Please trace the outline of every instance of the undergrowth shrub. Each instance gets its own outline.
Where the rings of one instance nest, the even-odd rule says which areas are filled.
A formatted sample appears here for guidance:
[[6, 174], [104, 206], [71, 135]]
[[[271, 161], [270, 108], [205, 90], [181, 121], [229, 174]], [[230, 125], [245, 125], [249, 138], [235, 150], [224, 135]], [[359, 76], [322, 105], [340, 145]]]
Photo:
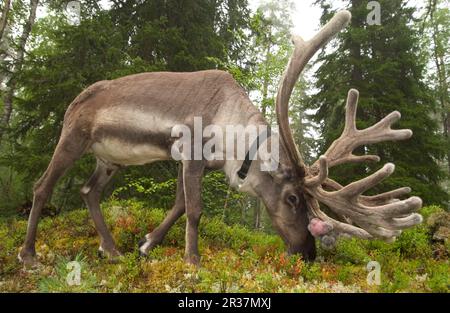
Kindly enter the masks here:
[[398, 250], [404, 258], [428, 258], [432, 256], [432, 248], [429, 235], [426, 226], [422, 224], [411, 229], [404, 230], [402, 233], [392, 245], [392, 250]]
[[[260, 292], [338, 292], [345, 291], [394, 292], [415, 291], [438, 292], [449, 292], [449, 283], [448, 259], [433, 258], [434, 243], [430, 239], [426, 224], [405, 231], [395, 243], [387, 243], [380, 240], [340, 239], [335, 250], [326, 251], [319, 247], [316, 263], [307, 263], [298, 255], [289, 256], [280, 237], [249, 229], [241, 225], [228, 225], [219, 217], [203, 217], [200, 224], [200, 239], [201, 267], [197, 268], [186, 265], [183, 261], [184, 250], [185, 218], [181, 219], [172, 227], [162, 245], [153, 249], [147, 258], [138, 257], [137, 241], [157, 227], [167, 214], [164, 209], [153, 209], [145, 202], [113, 199], [102, 204], [102, 210], [119, 248], [125, 254], [114, 263], [97, 257], [99, 239], [87, 210], [83, 209], [66, 212], [54, 217], [44, 217], [40, 224], [36, 248], [42, 268], [33, 272], [22, 272], [16, 257], [24, 238], [27, 222], [22, 218], [9, 218], [0, 224], [0, 291], [97, 292]], [[68, 286], [66, 280], [68, 261], [77, 260], [82, 264], [82, 284], [78, 286]], [[366, 279], [368, 273], [366, 266], [368, 261], [378, 261], [381, 267], [381, 285], [368, 285]]]
[[[175, 201], [175, 197], [177, 184], [177, 179], [173, 178], [163, 181], [158, 181], [150, 177], [143, 177], [137, 178], [131, 175], [125, 175], [125, 185], [117, 188], [113, 192], [113, 197], [120, 199], [124, 199], [135, 198], [154, 207], [169, 209]], [[243, 206], [240, 202], [246, 196], [231, 189], [226, 181], [225, 176], [222, 172], [214, 171], [206, 174], [202, 180], [202, 190], [203, 212], [208, 216], [224, 215], [224, 207], [231, 208]]]
[[430, 270], [426, 273], [430, 277], [426, 281], [426, 285], [430, 291], [437, 292], [446, 293], [450, 292], [450, 276], [449, 265], [448, 261], [445, 263], [437, 263], [430, 261], [431, 263], [435, 263], [428, 267]]
[[348, 264], [346, 263], [355, 264], [366, 264], [370, 259], [365, 248], [365, 243], [359, 239], [353, 238], [348, 239], [346, 238], [341, 238], [337, 243], [335, 251], [330, 252], [338, 263], [343, 264]]
[[[78, 254], [73, 261], [67, 258], [59, 256], [57, 258], [56, 264], [54, 265], [53, 270], [49, 276], [42, 278], [39, 282], [38, 288], [40, 292], [95, 292], [99, 282], [95, 274], [90, 271], [86, 257], [81, 254]], [[76, 277], [70, 273], [77, 270], [74, 267], [73, 262], [76, 262], [77, 266], [80, 266], [80, 272], [79, 281], [77, 281]], [[73, 280], [68, 282], [69, 279]]]

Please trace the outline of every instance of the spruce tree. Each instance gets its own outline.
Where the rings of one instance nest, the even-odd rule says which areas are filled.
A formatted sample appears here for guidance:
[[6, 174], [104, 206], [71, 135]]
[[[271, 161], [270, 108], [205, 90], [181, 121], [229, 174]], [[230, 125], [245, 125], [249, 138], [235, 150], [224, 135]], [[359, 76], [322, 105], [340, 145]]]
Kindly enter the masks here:
[[[5, 167], [25, 182], [23, 194], [30, 199], [32, 192], [32, 185], [47, 167], [60, 134], [64, 114], [71, 101], [85, 88], [96, 81], [115, 78], [136, 73], [166, 70], [171, 71], [188, 71], [221, 68], [221, 64], [237, 61], [243, 51], [243, 46], [246, 41], [243, 33], [248, 22], [247, 1], [225, 0], [171, 1], [115, 1], [109, 9], [102, 9], [96, 0], [81, 0], [81, 12], [80, 25], [74, 26], [69, 24], [62, 9], [68, 1], [54, 0], [39, 2], [47, 11], [45, 16], [37, 20], [29, 41], [29, 45], [17, 83], [17, 93], [10, 125], [0, 148], [0, 181]], [[82, 204], [78, 191], [95, 166], [91, 156], [85, 156], [60, 181], [53, 197], [55, 205], [74, 207]], [[161, 181], [176, 176], [177, 171], [175, 162], [149, 164], [138, 169], [131, 167], [117, 175], [113, 183], [121, 184], [127, 172], [132, 177], [157, 177]], [[17, 41], [17, 35], [11, 41]]]
[[[309, 107], [318, 109], [315, 119], [320, 123], [320, 129], [323, 137], [321, 152], [325, 150], [333, 140], [337, 138], [343, 129], [346, 94], [351, 87], [360, 90], [360, 98], [357, 119], [359, 128], [366, 128], [396, 109], [402, 113], [402, 119], [396, 123], [396, 128], [411, 128], [414, 134], [411, 139], [400, 142], [373, 145], [361, 148], [359, 153], [378, 154], [383, 161], [378, 164], [356, 164], [339, 167], [331, 173], [334, 178], [343, 183], [348, 183], [358, 176], [363, 177], [377, 169], [386, 162], [395, 162], [396, 172], [376, 190], [405, 186], [411, 186], [414, 193], [423, 198], [426, 203], [445, 203], [449, 197], [439, 184], [444, 175], [437, 162], [445, 156], [445, 145], [438, 131], [438, 126], [432, 116], [436, 109], [436, 102], [431, 91], [424, 82], [426, 60], [421, 52], [424, 48], [419, 45], [421, 35], [416, 26], [413, 17], [414, 9], [409, 7], [401, 0], [381, 0], [381, 25], [369, 25], [366, 18], [370, 11], [367, 7], [368, 1], [358, 0], [347, 0], [346, 3], [352, 14], [351, 24], [335, 41], [333, 52], [322, 51], [318, 60], [322, 64], [317, 73], [315, 86], [318, 90], [310, 99]], [[329, 0], [319, 0], [315, 2], [323, 8], [322, 23], [327, 22], [334, 12]]]

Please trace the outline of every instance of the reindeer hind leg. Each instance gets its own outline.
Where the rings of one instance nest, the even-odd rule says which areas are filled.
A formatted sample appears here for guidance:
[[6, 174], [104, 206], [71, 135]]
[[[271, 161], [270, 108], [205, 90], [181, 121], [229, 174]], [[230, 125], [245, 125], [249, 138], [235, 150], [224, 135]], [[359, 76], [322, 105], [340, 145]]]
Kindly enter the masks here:
[[78, 159], [82, 156], [86, 149], [88, 142], [85, 138], [76, 138], [79, 136], [61, 136], [51, 160], [45, 172], [36, 183], [34, 187], [33, 205], [29, 216], [26, 236], [24, 244], [18, 256], [19, 260], [23, 262], [26, 267], [32, 266], [36, 264], [36, 258], [35, 243], [39, 218], [43, 207], [51, 195], [55, 185], [59, 179], [74, 163]]

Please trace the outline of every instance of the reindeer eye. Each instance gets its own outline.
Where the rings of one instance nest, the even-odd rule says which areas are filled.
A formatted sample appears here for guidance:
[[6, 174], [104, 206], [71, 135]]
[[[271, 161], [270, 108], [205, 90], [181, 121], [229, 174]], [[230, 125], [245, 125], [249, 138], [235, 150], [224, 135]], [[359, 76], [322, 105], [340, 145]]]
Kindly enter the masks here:
[[287, 202], [293, 206], [295, 207], [297, 206], [299, 201], [297, 196], [293, 194], [292, 194], [287, 197]]

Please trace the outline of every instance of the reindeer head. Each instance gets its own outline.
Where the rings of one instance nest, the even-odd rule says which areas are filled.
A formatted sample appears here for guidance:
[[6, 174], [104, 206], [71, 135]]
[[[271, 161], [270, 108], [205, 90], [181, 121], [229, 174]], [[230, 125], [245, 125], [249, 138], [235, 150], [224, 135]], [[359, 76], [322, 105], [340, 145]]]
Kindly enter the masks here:
[[[422, 216], [414, 212], [422, 206], [421, 198], [411, 197], [405, 200], [397, 199], [412, 191], [407, 187], [373, 196], [361, 195], [394, 172], [394, 164], [386, 164], [383, 168], [363, 179], [354, 182], [344, 187], [328, 177], [328, 169], [341, 164], [355, 162], [380, 161], [380, 157], [372, 155], [357, 156], [352, 153], [359, 146], [387, 141], [403, 140], [412, 137], [412, 131], [407, 129], [399, 130], [391, 129], [391, 125], [402, 116], [396, 110], [374, 125], [364, 130], [357, 130], [355, 122], [358, 97], [358, 91], [353, 89], [349, 91], [347, 100], [345, 126], [342, 134], [314, 164], [307, 166], [295, 144], [289, 124], [288, 113], [289, 99], [300, 74], [311, 57], [335, 35], [349, 23], [351, 16], [348, 11], [340, 11], [311, 40], [305, 41], [299, 37], [293, 38], [295, 49], [283, 76], [280, 84], [276, 101], [276, 111], [281, 143], [280, 155], [280, 165], [277, 171], [271, 174], [271, 178], [264, 179], [255, 189], [264, 201], [275, 227], [288, 246], [290, 253], [302, 253], [305, 259], [314, 259], [315, 255], [314, 237], [319, 237], [326, 246], [332, 244], [339, 235], [355, 236], [366, 239], [380, 238], [389, 241], [395, 240], [402, 230], [422, 222]], [[325, 205], [338, 218], [331, 218], [320, 209], [319, 202]]]

